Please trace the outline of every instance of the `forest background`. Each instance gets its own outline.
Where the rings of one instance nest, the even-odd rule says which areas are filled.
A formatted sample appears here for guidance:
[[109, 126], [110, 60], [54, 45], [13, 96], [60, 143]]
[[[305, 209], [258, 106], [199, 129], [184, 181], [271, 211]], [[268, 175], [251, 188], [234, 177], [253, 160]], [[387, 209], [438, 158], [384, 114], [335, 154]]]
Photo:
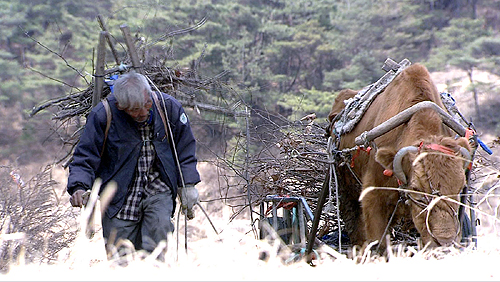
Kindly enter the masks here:
[[[375, 1], [353, 0], [294, 1], [264, 0], [159, 1], [145, 0], [134, 1], [0, 0], [0, 104], [0, 164], [22, 166], [36, 160], [53, 161], [62, 142], [55, 133], [50, 111], [46, 111], [33, 118], [28, 117], [32, 108], [46, 100], [67, 95], [79, 89], [85, 89], [92, 78], [95, 54], [100, 28], [95, 16], [102, 15], [110, 32], [118, 42], [123, 42], [119, 26], [124, 23], [129, 25], [132, 33], [149, 42], [169, 32], [193, 26], [205, 16], [208, 21], [195, 31], [163, 40], [149, 49], [149, 56], [169, 57], [168, 66], [180, 68], [190, 67], [196, 60], [198, 73], [206, 77], [212, 77], [226, 70], [230, 73], [219, 79], [237, 92], [241, 100], [254, 109], [263, 109], [293, 120], [314, 112], [320, 121], [325, 121], [336, 92], [344, 88], [359, 89], [377, 80], [383, 73], [380, 66], [388, 56], [399, 62], [403, 58], [425, 64], [430, 71], [445, 71], [452, 68], [464, 71], [469, 75], [471, 104], [481, 93], [499, 91], [491, 85], [475, 82], [474, 73], [479, 70], [500, 75], [500, 0]], [[475, 124], [496, 132], [500, 131], [497, 119], [480, 115], [488, 109], [480, 109], [476, 102]], [[202, 127], [208, 138], [220, 139], [222, 129], [215, 123], [204, 123]]]

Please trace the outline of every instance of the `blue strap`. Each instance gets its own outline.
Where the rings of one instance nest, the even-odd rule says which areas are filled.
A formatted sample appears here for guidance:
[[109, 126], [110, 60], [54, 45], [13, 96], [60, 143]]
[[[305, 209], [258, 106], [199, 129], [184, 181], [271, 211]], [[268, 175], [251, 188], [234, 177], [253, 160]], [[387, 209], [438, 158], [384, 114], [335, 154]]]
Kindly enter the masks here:
[[494, 154], [493, 153], [493, 151], [484, 143], [478, 138], [477, 139], [477, 140], [482, 149], [490, 155]]
[[112, 75], [109, 80], [105, 80], [105, 82], [110, 88], [112, 94], [113, 92], [114, 79], [115, 80], [117, 80], [119, 76], [116, 74], [114, 75]]

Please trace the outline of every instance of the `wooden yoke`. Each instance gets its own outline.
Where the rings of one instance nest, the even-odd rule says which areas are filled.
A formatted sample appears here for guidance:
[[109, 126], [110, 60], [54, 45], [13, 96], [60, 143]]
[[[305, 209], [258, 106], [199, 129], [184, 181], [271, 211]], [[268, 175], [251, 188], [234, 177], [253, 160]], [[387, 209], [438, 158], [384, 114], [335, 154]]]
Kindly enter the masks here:
[[[154, 86], [153, 81], [146, 76], [139, 60], [136, 49], [131, 37], [129, 28], [126, 24], [122, 24], [120, 28], [124, 37], [134, 69], [139, 73], [143, 74], [150, 83]], [[167, 126], [167, 119], [165, 115], [166, 109], [164, 110], [161, 109], [161, 105], [157, 95], [162, 95], [160, 89], [156, 88], [157, 91], [152, 93], [152, 97], [162, 120], [165, 130], [165, 135], [164, 140], [169, 134], [169, 129]]]
[[139, 73], [144, 74], [144, 71], [140, 62], [135, 46], [133, 42], [130, 34], [130, 30], [127, 24], [122, 24], [120, 27], [126, 43], [130, 58], [131, 58], [132, 64], [135, 70]]
[[106, 53], [105, 46], [105, 37], [107, 32], [101, 30], [100, 34], [97, 52], [97, 57], [94, 78], [94, 85], [92, 103], [92, 107], [96, 106], [102, 98], [102, 89], [104, 85], [104, 76], [105, 54]]
[[103, 17], [101, 15], [97, 15], [97, 20], [102, 30], [106, 32], [105, 36], [106, 38], [106, 40], [112, 53], [114, 58], [117, 65], [120, 65], [120, 63], [117, 52], [111, 39], [104, 21]]

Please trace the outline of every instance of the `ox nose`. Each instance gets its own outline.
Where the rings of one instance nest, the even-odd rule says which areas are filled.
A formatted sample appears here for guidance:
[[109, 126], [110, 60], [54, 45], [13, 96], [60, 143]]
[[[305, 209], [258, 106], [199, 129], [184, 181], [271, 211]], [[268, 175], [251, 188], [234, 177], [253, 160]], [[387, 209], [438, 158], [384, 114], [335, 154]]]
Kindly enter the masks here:
[[458, 235], [452, 230], [447, 231], [449, 232], [442, 232], [444, 233], [438, 232], [434, 233], [434, 241], [440, 246], [446, 247], [453, 246], [456, 241], [457, 241], [458, 237]]
[[452, 246], [455, 240], [455, 238], [437, 238], [437, 239], [439, 246], [448, 247]]

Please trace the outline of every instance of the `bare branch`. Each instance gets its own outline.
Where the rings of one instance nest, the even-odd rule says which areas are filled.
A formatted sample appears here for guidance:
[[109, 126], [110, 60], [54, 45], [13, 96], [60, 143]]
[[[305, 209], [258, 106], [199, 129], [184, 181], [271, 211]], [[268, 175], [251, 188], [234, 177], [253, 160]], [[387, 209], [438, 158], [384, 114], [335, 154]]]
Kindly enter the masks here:
[[69, 64], [69, 63], [63, 56], [47, 47], [37, 40], [31, 36], [30, 37], [29, 33], [20, 26], [18, 27], [23, 30], [24, 34], [30, 39], [48, 51], [53, 54], [57, 56], [65, 62], [67, 66], [76, 72], [84, 79], [88, 86], [89, 85], [91, 84], [86, 80], [85, 75], [84, 75], [78, 70]]
[[161, 41], [165, 40], [167, 38], [187, 33], [195, 30], [199, 28], [205, 24], [207, 20], [207, 16], [205, 16], [194, 26], [170, 32], [152, 41], [151, 43], [147, 44], [143, 47], [141, 47], [141, 49], [149, 47], [156, 44]]
[[55, 78], [50, 77], [47, 75], [31, 67], [27, 66], [25, 67], [32, 71], [41, 75], [44, 77], [62, 84], [71, 88], [74, 88], [80, 91], [78, 88], [63, 81]]

